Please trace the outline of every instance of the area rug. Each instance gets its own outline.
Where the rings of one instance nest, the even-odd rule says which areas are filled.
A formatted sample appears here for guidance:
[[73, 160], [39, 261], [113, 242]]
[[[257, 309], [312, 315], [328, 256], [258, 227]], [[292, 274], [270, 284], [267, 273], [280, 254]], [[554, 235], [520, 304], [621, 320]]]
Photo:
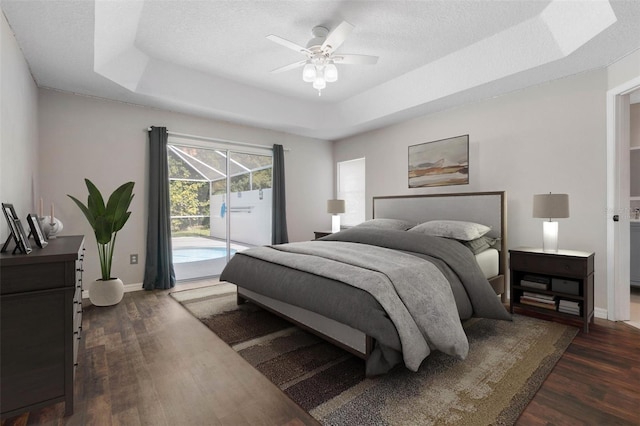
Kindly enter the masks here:
[[416, 374], [399, 365], [386, 375], [366, 379], [364, 361], [252, 304], [236, 305], [235, 285], [224, 283], [214, 286], [171, 293], [174, 298], [310, 414], [324, 425], [342, 425], [364, 424], [373, 425], [426, 425], [447, 424], [464, 425], [513, 424], [577, 333], [577, 328], [517, 315], [512, 322], [478, 319], [467, 320], [464, 325], [470, 344], [469, 355], [464, 362], [439, 352], [432, 353], [423, 363]]

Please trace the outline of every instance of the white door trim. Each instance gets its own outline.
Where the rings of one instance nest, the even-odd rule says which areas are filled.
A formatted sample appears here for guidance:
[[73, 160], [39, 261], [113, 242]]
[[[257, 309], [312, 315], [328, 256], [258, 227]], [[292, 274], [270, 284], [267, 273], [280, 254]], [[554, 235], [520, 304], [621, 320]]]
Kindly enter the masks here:
[[[629, 93], [640, 88], [640, 76], [607, 91], [606, 105], [607, 109], [607, 260], [607, 318], [615, 321], [628, 320], [630, 316], [630, 270], [629, 247], [629, 232], [621, 232], [629, 229], [629, 166], [624, 163], [629, 157]], [[621, 218], [619, 222], [613, 222], [613, 215], [617, 215]]]

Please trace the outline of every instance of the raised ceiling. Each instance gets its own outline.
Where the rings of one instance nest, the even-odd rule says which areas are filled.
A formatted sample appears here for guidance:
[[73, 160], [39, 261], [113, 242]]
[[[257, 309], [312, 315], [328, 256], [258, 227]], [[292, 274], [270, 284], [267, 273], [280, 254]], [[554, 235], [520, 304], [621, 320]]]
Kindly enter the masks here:
[[[640, 48], [640, 1], [541, 0], [527, 1], [403, 1], [397, 0], [345, 1], [305, 0], [125, 1], [89, 0], [66, 1], [4, 0], [0, 3], [39, 86], [182, 112], [324, 139], [338, 139], [420, 115], [483, 99], [607, 65]], [[379, 56], [377, 65], [339, 65], [339, 81], [329, 84], [321, 95], [301, 79], [301, 69], [272, 75], [271, 70], [304, 58], [299, 54], [265, 39], [271, 33], [305, 46], [314, 26], [320, 25], [332, 29], [345, 19], [356, 27], [337, 52]]]

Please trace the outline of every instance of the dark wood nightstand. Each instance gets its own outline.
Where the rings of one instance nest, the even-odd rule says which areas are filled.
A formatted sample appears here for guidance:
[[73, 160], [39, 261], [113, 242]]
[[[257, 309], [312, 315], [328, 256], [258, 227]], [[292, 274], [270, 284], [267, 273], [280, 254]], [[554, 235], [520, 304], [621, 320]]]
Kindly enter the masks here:
[[314, 231], [315, 237], [315, 239], [318, 239], [328, 235], [330, 235], [334, 232], [330, 231]]
[[535, 248], [519, 248], [510, 250], [510, 310], [513, 314], [514, 307], [522, 311], [533, 311], [551, 316], [574, 320], [582, 320], [584, 332], [588, 332], [589, 323], [594, 321], [594, 253], [566, 250], [560, 250], [556, 252], [545, 252], [541, 249]]

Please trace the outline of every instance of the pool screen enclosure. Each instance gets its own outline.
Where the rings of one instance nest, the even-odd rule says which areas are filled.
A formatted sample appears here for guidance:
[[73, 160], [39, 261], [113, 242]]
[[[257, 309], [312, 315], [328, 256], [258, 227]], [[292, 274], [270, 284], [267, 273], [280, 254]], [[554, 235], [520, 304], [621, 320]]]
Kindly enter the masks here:
[[[218, 276], [230, 258], [236, 252], [248, 247], [271, 244], [272, 186], [272, 156], [269, 150], [262, 152], [247, 152], [215, 147], [210, 143], [205, 146], [194, 146], [169, 140], [168, 154], [171, 208], [171, 228], [174, 257], [188, 251], [200, 254], [191, 261], [174, 261], [177, 281]], [[222, 257], [220, 249], [224, 249]]]

